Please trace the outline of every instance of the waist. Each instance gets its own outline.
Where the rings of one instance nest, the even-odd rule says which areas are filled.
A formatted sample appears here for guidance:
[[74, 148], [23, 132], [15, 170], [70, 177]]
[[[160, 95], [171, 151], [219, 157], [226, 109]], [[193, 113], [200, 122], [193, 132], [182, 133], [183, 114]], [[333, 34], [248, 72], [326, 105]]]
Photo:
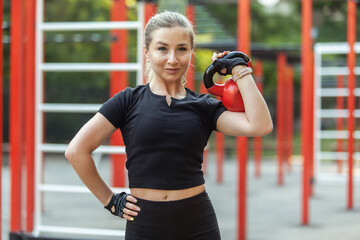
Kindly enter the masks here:
[[203, 184], [198, 186], [190, 188], [183, 189], [177, 190], [161, 190], [157, 189], [139, 188], [131, 188], [130, 190], [132, 195], [136, 198], [153, 201], [173, 201], [180, 200], [192, 197], [197, 195], [205, 191], [205, 185]]

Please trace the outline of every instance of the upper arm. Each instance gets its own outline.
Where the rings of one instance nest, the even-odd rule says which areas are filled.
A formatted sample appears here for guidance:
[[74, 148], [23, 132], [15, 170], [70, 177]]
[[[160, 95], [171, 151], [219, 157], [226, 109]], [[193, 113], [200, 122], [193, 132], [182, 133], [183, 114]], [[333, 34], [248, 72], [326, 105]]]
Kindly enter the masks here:
[[79, 131], [69, 144], [66, 155], [76, 152], [80, 152], [91, 153], [97, 148], [117, 130], [101, 113], [96, 113]]
[[256, 137], [263, 136], [270, 133], [272, 130], [272, 125], [271, 118], [269, 121], [265, 118], [258, 118], [261, 120], [254, 122], [250, 122], [245, 112], [238, 112], [224, 111], [219, 117], [217, 121], [217, 130], [222, 133], [228, 135], [233, 136], [237, 136]]
[[224, 111], [219, 117], [217, 121], [217, 125], [216, 126], [218, 131], [226, 135], [233, 136], [250, 136], [254, 134], [251, 130], [250, 125], [248, 121], [244, 112], [238, 112]]

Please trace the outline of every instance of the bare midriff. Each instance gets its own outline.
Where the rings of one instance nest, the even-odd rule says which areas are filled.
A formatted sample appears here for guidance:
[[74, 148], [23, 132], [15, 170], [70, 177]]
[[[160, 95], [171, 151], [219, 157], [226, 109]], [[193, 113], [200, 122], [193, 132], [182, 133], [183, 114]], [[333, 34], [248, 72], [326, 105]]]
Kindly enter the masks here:
[[142, 199], [146, 200], [155, 201], [172, 201], [184, 199], [192, 197], [197, 195], [205, 191], [205, 187], [204, 185], [200, 185], [195, 187], [185, 189], [177, 190], [161, 190], [157, 189], [137, 188], [132, 188], [130, 189], [132, 197], [133, 196]]

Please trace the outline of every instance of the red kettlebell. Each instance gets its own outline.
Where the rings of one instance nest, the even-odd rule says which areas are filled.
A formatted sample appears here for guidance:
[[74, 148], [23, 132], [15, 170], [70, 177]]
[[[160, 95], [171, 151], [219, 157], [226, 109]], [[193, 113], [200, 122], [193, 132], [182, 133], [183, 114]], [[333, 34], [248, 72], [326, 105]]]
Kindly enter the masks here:
[[[206, 70], [203, 77], [203, 81], [205, 86], [210, 93], [216, 96], [220, 97], [223, 104], [229, 111], [238, 112], [244, 112], [245, 110], [243, 100], [238, 87], [231, 77], [226, 80], [224, 84], [218, 84], [213, 82], [213, 77], [216, 72], [212, 63]], [[249, 57], [245, 54], [239, 51], [235, 51], [229, 53], [222, 58], [229, 59], [239, 57], [243, 58], [247, 62], [248, 66], [252, 68], [252, 63]]]

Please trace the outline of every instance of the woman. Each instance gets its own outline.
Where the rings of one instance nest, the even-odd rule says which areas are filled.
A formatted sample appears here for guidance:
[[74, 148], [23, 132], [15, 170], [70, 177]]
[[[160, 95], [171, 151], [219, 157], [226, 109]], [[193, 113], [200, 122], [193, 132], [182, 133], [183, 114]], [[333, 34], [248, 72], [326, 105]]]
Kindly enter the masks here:
[[[145, 42], [144, 51], [147, 66], [146, 77], [149, 83], [121, 91], [103, 105], [97, 114], [84, 125], [70, 143], [65, 154], [82, 181], [110, 212], [127, 220], [125, 239], [130, 240], [140, 239], [145, 240], [191, 240], [220, 240], [219, 228], [213, 208], [205, 190], [203, 174], [201, 170], [203, 150], [213, 129], [231, 136], [262, 136], [272, 131], [272, 121], [266, 103], [257, 88], [244, 60], [227, 62], [220, 60], [227, 52], [212, 55], [212, 61], [220, 73], [231, 72], [244, 99], [246, 113], [227, 111], [220, 101], [214, 99], [205, 94], [197, 94], [184, 87], [184, 77], [189, 67], [194, 48], [194, 34], [192, 26], [183, 15], [172, 12], [163, 12], [152, 17], [145, 29]], [[121, 130], [126, 147], [130, 194], [114, 194], [98, 173], [91, 156], [92, 152], [115, 132], [117, 128]]]

